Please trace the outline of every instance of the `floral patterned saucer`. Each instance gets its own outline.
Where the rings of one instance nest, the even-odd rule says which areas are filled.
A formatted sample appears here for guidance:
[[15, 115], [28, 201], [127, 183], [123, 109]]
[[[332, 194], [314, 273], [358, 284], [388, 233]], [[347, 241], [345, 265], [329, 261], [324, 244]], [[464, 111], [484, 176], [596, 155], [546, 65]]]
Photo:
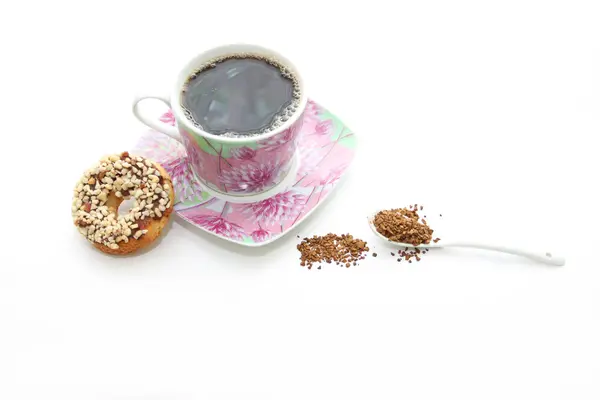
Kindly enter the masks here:
[[[188, 164], [185, 150], [180, 143], [159, 132], [151, 131], [144, 134], [131, 152], [153, 159], [163, 165], [172, 177], [176, 194], [175, 212], [185, 220], [201, 229], [226, 240], [246, 246], [260, 246], [272, 242], [281, 237], [306, 218], [322, 203], [335, 187], [354, 157], [356, 144], [355, 135], [338, 118], [310, 99], [305, 113], [302, 129], [298, 138], [296, 178], [270, 197], [257, 201], [245, 203], [227, 201], [206, 188], [202, 184], [195, 176]], [[159, 119], [164, 123], [174, 125], [172, 112], [168, 111]]]

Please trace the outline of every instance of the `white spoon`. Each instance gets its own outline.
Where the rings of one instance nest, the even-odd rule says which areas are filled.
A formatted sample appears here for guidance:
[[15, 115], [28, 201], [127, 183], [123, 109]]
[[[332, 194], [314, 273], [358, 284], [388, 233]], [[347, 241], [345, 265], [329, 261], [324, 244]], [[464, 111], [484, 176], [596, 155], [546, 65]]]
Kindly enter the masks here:
[[394, 242], [379, 233], [374, 225], [373, 220], [376, 214], [374, 214], [368, 217], [368, 222], [370, 227], [377, 237], [398, 247], [419, 248], [419, 249], [432, 248], [445, 248], [452, 247], [471, 248], [495, 251], [521, 256], [549, 265], [562, 266], [566, 263], [564, 257], [557, 256], [549, 252], [534, 252], [521, 249], [475, 242], [454, 242], [442, 240], [438, 243], [422, 244], [417, 246], [407, 243]]

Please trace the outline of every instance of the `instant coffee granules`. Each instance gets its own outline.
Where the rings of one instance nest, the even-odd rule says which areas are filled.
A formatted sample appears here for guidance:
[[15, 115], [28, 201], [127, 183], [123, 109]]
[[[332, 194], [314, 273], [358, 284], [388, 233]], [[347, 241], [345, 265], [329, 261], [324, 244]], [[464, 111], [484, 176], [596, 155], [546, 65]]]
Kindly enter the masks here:
[[413, 248], [405, 247], [404, 250], [398, 250], [397, 255], [398, 256], [397, 260], [398, 262], [407, 261], [411, 263], [414, 258], [417, 262], [421, 260], [421, 256], [429, 251], [429, 249], [425, 249]]
[[[432, 240], [433, 229], [429, 227], [425, 218], [421, 218], [418, 213], [419, 208], [416, 204], [407, 208], [400, 208], [380, 211], [375, 216], [373, 220], [375, 227], [379, 233], [391, 241], [410, 244], [414, 246], [422, 244], [429, 244]], [[423, 210], [421, 205], [420, 210]]]
[[311, 238], [304, 238], [301, 243], [296, 246], [300, 253], [301, 266], [307, 266], [310, 270], [314, 263], [320, 263], [324, 262], [329, 263], [335, 262], [338, 265], [348, 267], [352, 265], [357, 265], [358, 261], [364, 259], [369, 249], [366, 242], [360, 239], [355, 238], [349, 234], [338, 235], [331, 233], [324, 236], [317, 236], [315, 235]]
[[[327, 263], [334, 263], [339, 266], [348, 268], [352, 265], [357, 265], [358, 261], [365, 259], [369, 250], [366, 241], [356, 238], [349, 234], [338, 235], [330, 233], [324, 236], [305, 237], [297, 247], [300, 253], [301, 266], [305, 266], [310, 270], [314, 264]], [[429, 227], [425, 216], [420, 217], [418, 211], [422, 211], [423, 207], [416, 204], [406, 208], [402, 208], [380, 211], [373, 219], [373, 223], [379, 233], [391, 241], [408, 244], [415, 246], [439, 241], [439, 238], [433, 239], [433, 230]], [[404, 250], [400, 249], [390, 253], [398, 262], [407, 261], [411, 264], [413, 260], [420, 261], [423, 254], [427, 253], [430, 249], [422, 249], [405, 247]], [[373, 252], [372, 257], [378, 257], [377, 253]], [[322, 269], [320, 264], [317, 269]]]
[[[428, 244], [432, 242], [436, 243], [441, 239], [437, 238], [433, 239], [433, 229], [430, 228], [426, 220], [426, 216], [420, 217], [418, 211], [423, 211], [423, 207], [415, 204], [405, 208], [400, 208], [381, 211], [375, 215], [373, 222], [378, 232], [391, 241], [410, 244], [416, 246], [423, 244]], [[402, 250], [398, 250], [397, 253], [391, 252], [392, 257], [398, 257], [397, 262], [407, 261], [412, 264], [412, 260], [420, 261], [423, 254], [427, 253], [430, 249], [423, 249], [406, 247]]]

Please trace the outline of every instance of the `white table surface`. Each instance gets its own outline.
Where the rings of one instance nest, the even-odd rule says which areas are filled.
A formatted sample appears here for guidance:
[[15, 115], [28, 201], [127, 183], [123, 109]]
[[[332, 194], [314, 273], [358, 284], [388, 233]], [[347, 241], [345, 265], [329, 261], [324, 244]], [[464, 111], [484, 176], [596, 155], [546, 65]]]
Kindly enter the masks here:
[[[323, 1], [282, 2], [272, 1], [174, 1], [14, 2], [0, 5], [2, 134], [9, 140], [2, 146], [3, 194], [2, 264], [0, 274], [0, 399], [449, 399], [600, 399], [600, 264], [595, 259], [598, 219], [598, 135], [600, 131], [600, 7], [597, 1], [478, 1], [364, 2], [353, 5]], [[157, 248], [135, 257], [111, 258], [94, 250], [76, 231], [70, 220], [71, 189], [82, 172], [103, 154], [127, 150], [144, 128], [131, 114], [130, 102], [135, 92], [167, 89], [183, 61], [212, 45], [240, 41], [261, 44], [281, 51], [297, 63], [306, 80], [310, 96], [340, 116], [357, 133], [360, 147], [351, 171], [332, 199], [291, 235], [263, 249], [243, 249], [198, 232], [176, 219]], [[417, 202], [442, 215], [444, 229], [454, 236], [547, 248], [568, 257], [565, 268], [544, 267], [515, 257], [471, 251], [436, 251], [414, 264], [398, 264], [374, 238], [364, 221], [371, 210]], [[299, 266], [296, 234], [352, 233], [367, 240], [381, 255], [354, 268], [305, 269]]]

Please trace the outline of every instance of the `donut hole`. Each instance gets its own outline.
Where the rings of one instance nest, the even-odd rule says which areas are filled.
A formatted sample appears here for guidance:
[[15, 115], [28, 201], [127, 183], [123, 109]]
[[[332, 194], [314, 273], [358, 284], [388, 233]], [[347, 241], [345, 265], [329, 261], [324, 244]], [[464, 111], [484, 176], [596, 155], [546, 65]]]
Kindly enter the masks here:
[[128, 197], [122, 201], [118, 208], [118, 215], [120, 216], [124, 216], [129, 213], [134, 206], [135, 206], [136, 202], [134, 197]]

